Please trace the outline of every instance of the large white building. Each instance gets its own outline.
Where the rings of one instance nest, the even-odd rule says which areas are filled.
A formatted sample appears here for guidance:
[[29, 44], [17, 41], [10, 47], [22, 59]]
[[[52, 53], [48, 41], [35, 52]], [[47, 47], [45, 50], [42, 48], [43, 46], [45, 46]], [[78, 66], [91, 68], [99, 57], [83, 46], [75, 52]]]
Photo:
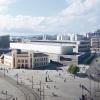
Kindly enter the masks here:
[[49, 41], [45, 40], [47, 41], [36, 41], [24, 43], [20, 42], [21, 43], [10, 43], [10, 48], [15, 49], [31, 50], [42, 52], [56, 54], [60, 54], [61, 55], [62, 54], [63, 55], [76, 53], [83, 52], [89, 52], [90, 50], [90, 45], [89, 41], [85, 40], [87, 41], [81, 40], [83, 41]]

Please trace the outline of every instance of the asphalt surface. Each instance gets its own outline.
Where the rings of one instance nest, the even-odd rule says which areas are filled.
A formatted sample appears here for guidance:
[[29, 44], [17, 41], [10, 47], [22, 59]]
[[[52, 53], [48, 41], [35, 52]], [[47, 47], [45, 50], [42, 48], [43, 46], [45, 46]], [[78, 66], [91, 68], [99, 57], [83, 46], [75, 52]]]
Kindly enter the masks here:
[[96, 82], [98, 83], [96, 87], [96, 89], [95, 87], [92, 94], [93, 100], [100, 100], [100, 53], [98, 54], [97, 55], [97, 56], [92, 62], [90, 65], [89, 70], [88, 68], [87, 73], [90, 79], [91, 78], [93, 82], [94, 80], [94, 87]]
[[3, 77], [4, 79], [5, 80], [12, 85], [20, 90], [24, 95], [24, 100], [39, 100], [40, 99], [38, 93], [35, 92], [35, 91], [28, 87], [24, 85], [18, 84], [17, 83], [17, 82], [8, 76], [5, 76], [4, 78], [4, 73], [0, 72], [0, 77]]
[[98, 81], [100, 81], [100, 56], [97, 56], [92, 62], [90, 65], [89, 69], [87, 70], [87, 74], [92, 76]]

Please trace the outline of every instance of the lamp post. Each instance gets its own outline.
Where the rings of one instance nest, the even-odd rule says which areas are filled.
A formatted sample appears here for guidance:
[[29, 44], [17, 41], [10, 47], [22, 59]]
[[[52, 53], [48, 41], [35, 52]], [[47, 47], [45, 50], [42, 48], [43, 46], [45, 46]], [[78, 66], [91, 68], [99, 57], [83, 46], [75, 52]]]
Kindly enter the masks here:
[[89, 76], [89, 80], [90, 88], [90, 100], [91, 100], [91, 73]]
[[45, 100], [45, 94], [44, 91], [45, 93], [44, 88], [44, 84], [43, 86], [43, 100]]
[[6, 96], [6, 100], [7, 100], [8, 90], [6, 90], [5, 94]]
[[33, 88], [33, 75], [32, 77], [32, 90]]
[[41, 80], [40, 82], [40, 100], [41, 100]]
[[18, 73], [16, 74], [17, 78], [17, 86], [19, 84], [18, 79], [19, 75], [18, 77]]
[[98, 81], [98, 90], [99, 88], [99, 79]]
[[80, 84], [80, 88], [82, 89], [81, 99], [83, 100], [84, 93], [83, 90], [83, 86], [84, 85]]
[[5, 67], [4, 69], [4, 78], [5, 76]]

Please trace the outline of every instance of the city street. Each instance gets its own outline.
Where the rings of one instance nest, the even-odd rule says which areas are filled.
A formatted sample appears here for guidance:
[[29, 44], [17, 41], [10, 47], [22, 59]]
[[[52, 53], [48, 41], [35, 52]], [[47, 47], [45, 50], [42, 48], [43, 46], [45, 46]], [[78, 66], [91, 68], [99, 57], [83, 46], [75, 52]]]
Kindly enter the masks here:
[[95, 79], [96, 77], [99, 81], [100, 79], [100, 75], [99, 77], [100, 71], [100, 56], [98, 56], [98, 57], [94, 59], [90, 65], [89, 69], [87, 70], [87, 74], [90, 74], [95, 76]]
[[[1, 65], [1, 70], [2, 68], [0, 75], [2, 78], [5, 84], [10, 84], [8, 85], [14, 86], [12, 87], [11, 87], [7, 85], [3, 86], [5, 87], [0, 89], [6, 91], [7, 89], [10, 96], [9, 99], [12, 95], [12, 97], [17, 97], [18, 99], [19, 100], [55, 100], [67, 100], [65, 99], [72, 100], [80, 100], [80, 98], [82, 94], [86, 94], [86, 95], [90, 96], [90, 92], [92, 97], [94, 98], [94, 92], [96, 93], [95, 96], [95, 99], [93, 100], [99, 100], [99, 92], [95, 90], [99, 89], [99, 83], [95, 81], [91, 80], [86, 77], [75, 77], [67, 72], [67, 66], [60, 68], [63, 70], [37, 70], [19, 69], [5, 69], [5, 70], [3, 69], [8, 67], [4, 65]], [[91, 72], [93, 76], [95, 72], [95, 66], [98, 71], [99, 69], [100, 59], [99, 57], [95, 59], [94, 59], [88, 71], [86, 72], [90, 73]], [[79, 86], [81, 85], [85, 86], [85, 89], [83, 89]], [[10, 91], [11, 89], [13, 90], [11, 91]], [[12, 89], [14, 88], [16, 89]], [[4, 97], [6, 97], [5, 95]]]
[[[87, 78], [85, 77], [86, 78], [79, 77], [75, 77], [67, 72], [66, 69], [67, 71], [67, 66], [66, 66], [61, 69], [63, 70], [35, 70], [19, 69], [12, 69], [5, 72], [5, 75], [7, 75], [15, 80], [16, 80], [15, 82], [12, 82], [12, 79], [10, 83], [14, 84], [16, 86], [22, 90], [20, 91], [23, 91], [25, 95], [27, 95], [28, 96], [25, 98], [33, 97], [33, 95], [28, 93], [31, 91], [29, 89], [30, 88], [34, 88], [32, 89], [36, 92], [39, 91], [39, 95], [41, 98], [41, 100], [67, 100], [65, 99], [70, 100], [79, 100], [79, 99], [83, 93], [84, 94], [90, 95], [89, 91], [91, 90], [92, 92], [94, 89], [94, 81], [91, 81]], [[87, 90], [83, 89], [82, 91], [82, 88], [80, 86], [80, 85], [84, 85]], [[16, 85], [17, 77], [15, 76], [18, 75], [18, 83], [21, 85]], [[8, 83], [9, 82], [9, 78], [7, 78]], [[33, 99], [24, 99], [27, 100], [31, 100]], [[2, 73], [5, 71], [1, 70]], [[90, 82], [91, 82], [91, 86], [90, 87]], [[35, 99], [33, 100], [38, 100], [39, 99]], [[95, 83], [96, 85], [97, 87], [97, 83]], [[41, 86], [40, 84], [41, 81]], [[41, 93], [40, 91], [41, 88]], [[27, 85], [27, 89], [26, 87]], [[28, 87], [28, 91], [27, 90]], [[28, 95], [26, 94], [30, 94]]]
[[17, 83], [16, 81], [6, 75], [5, 74], [5, 77], [3, 72], [0, 72], [0, 100], [39, 100], [39, 95], [38, 97], [37, 92], [36, 94], [33, 90], [26, 86], [18, 84]]
[[[97, 57], [97, 58], [94, 59], [91, 64], [89, 69], [87, 70], [87, 74], [92, 76], [94, 81], [94, 93], [93, 91], [94, 100], [100, 100], [100, 53]], [[96, 80], [96, 81], [95, 82], [95, 80]], [[95, 84], [96, 83], [98, 84]]]

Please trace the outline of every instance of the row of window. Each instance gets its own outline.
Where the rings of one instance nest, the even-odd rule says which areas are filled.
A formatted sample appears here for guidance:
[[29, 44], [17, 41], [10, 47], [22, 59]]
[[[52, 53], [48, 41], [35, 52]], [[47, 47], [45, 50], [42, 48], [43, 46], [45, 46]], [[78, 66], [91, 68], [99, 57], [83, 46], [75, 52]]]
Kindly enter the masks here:
[[44, 63], [35, 63], [35, 66], [45, 66], [49, 63], [46, 62], [42, 62]]
[[97, 39], [92, 39], [92, 41], [100, 41], [100, 39], [96, 38]]
[[17, 67], [20, 68], [24, 68], [28, 67], [28, 64], [17, 64]]
[[18, 59], [18, 63], [28, 63], [28, 60], [20, 59]]
[[36, 61], [34, 62], [43, 61], [47, 61], [49, 59], [47, 58], [39, 58], [34, 60]]
[[92, 48], [100, 48], [100, 46], [94, 45], [93, 44]]
[[79, 50], [81, 48], [90, 48], [90, 46], [79, 46]]

